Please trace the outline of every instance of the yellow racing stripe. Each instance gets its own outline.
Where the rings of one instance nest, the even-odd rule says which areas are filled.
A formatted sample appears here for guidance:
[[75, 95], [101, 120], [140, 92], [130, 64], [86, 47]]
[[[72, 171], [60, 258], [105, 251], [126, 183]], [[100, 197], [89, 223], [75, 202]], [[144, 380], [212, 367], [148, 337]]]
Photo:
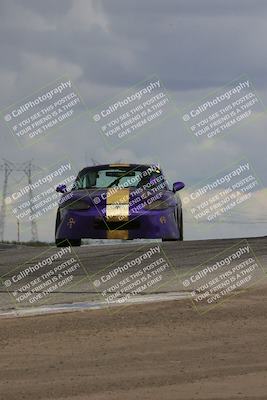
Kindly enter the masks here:
[[[106, 217], [107, 223], [112, 222], [118, 222], [122, 225], [129, 220], [129, 206], [130, 192], [129, 188], [121, 189], [115, 188], [110, 188], [107, 192]], [[107, 239], [128, 239], [128, 230], [114, 229], [116, 230], [107, 230]]]
[[108, 230], [107, 233], [107, 239], [128, 239], [128, 230], [120, 230], [116, 229], [118, 230]]
[[129, 203], [130, 191], [128, 188], [124, 189], [116, 189], [112, 188], [107, 191], [107, 195], [106, 214], [107, 221], [114, 221], [123, 222], [128, 221], [129, 217]]

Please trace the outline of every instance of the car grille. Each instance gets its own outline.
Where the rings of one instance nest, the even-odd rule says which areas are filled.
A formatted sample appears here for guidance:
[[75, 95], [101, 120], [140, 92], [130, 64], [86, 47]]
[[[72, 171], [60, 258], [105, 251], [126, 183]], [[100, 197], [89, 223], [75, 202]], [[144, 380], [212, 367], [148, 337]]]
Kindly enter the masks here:
[[117, 221], [108, 221], [101, 218], [97, 218], [94, 225], [95, 229], [114, 230], [125, 230], [136, 229], [140, 228], [140, 223], [138, 219], [127, 221], [129, 222]]

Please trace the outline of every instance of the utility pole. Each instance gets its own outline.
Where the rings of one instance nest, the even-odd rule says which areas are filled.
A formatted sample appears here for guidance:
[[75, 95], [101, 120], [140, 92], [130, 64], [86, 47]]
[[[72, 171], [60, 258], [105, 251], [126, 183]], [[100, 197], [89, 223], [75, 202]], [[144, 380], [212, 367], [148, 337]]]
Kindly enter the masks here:
[[98, 163], [95, 159], [91, 158], [91, 162], [93, 163], [93, 167], [94, 166], [98, 165]]
[[[3, 193], [2, 196], [0, 215], [0, 241], [4, 240], [5, 223], [6, 215], [6, 199], [8, 192], [8, 181], [9, 177], [12, 172], [23, 172], [27, 176], [28, 180], [28, 184], [30, 189], [29, 192], [30, 207], [31, 223], [31, 233], [32, 241], [38, 241], [38, 237], [37, 222], [33, 219], [34, 214], [33, 205], [32, 198], [33, 200], [32, 181], [32, 172], [36, 170], [40, 170], [40, 168], [34, 165], [31, 161], [24, 163], [14, 163], [7, 160], [3, 159], [4, 163], [0, 167], [0, 171], [4, 171]], [[18, 241], [20, 241], [20, 223], [17, 219], [17, 229]]]
[[13, 163], [12, 163], [8, 161], [4, 160], [4, 164], [0, 166], [0, 170], [5, 172], [4, 173], [4, 180], [3, 187], [2, 200], [0, 216], [0, 241], [3, 241], [4, 239], [5, 220], [6, 214], [6, 200], [8, 183], [8, 179], [13, 170]]
[[17, 220], [17, 242], [20, 243], [20, 222], [18, 217]]
[[32, 181], [32, 175], [33, 165], [31, 160], [30, 162], [26, 163], [24, 170], [24, 172], [28, 178], [29, 192], [30, 207], [31, 223], [31, 229], [32, 241], [38, 241], [38, 237], [37, 222], [33, 219], [34, 211], [32, 207], [33, 205], [32, 198], [33, 200]]

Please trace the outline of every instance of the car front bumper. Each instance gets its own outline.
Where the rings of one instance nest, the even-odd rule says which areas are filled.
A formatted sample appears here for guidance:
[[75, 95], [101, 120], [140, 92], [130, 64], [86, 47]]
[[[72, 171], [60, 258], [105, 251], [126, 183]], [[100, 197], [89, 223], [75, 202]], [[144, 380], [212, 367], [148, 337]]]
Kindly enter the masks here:
[[100, 216], [97, 210], [69, 210], [64, 213], [57, 229], [56, 236], [57, 239], [78, 239], [82, 238], [103, 239], [135, 239], [139, 238], [148, 239], [179, 239], [180, 235], [173, 207], [163, 210], [143, 211], [140, 213], [130, 214], [126, 220], [119, 220], [119, 218], [111, 220]]

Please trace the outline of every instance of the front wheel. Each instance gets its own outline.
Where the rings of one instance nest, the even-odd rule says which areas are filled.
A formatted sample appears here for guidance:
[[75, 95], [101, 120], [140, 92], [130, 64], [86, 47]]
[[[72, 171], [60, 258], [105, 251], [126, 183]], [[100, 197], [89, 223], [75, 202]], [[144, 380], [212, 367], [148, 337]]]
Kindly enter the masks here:
[[56, 239], [55, 241], [56, 247], [69, 247], [71, 245], [73, 247], [81, 246], [81, 239], [63, 239]]
[[183, 235], [183, 215], [182, 211], [180, 216], [179, 223], [179, 232], [180, 234], [179, 241], [183, 241], [184, 236]]
[[170, 238], [172, 239], [162, 238], [162, 242], [178, 241], [181, 239], [176, 239]]

